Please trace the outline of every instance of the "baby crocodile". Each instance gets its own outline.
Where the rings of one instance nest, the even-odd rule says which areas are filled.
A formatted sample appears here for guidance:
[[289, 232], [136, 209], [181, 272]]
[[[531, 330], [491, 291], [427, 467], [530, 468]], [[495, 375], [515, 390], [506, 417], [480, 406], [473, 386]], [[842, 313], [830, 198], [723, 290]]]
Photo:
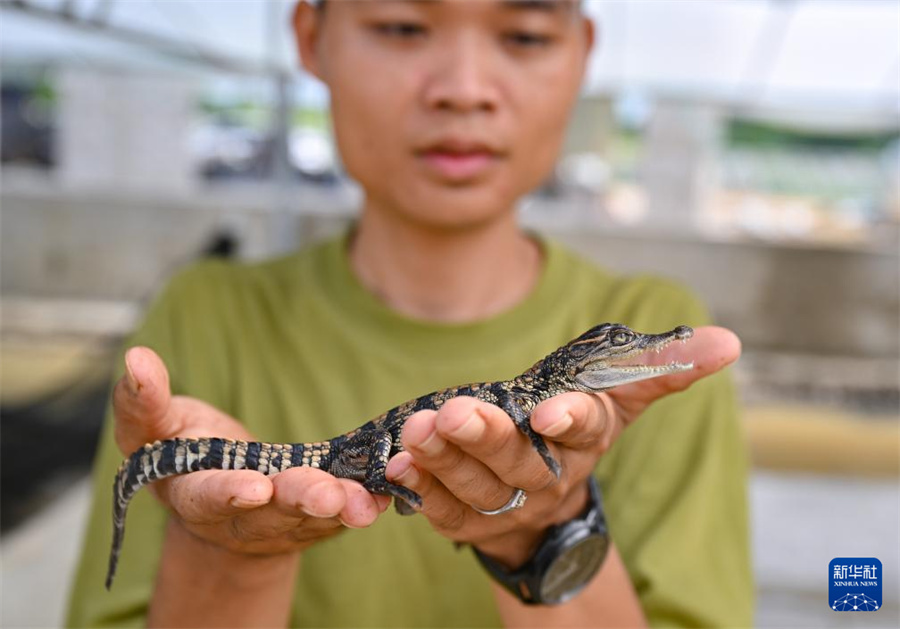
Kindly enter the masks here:
[[324, 469], [336, 477], [357, 480], [371, 493], [393, 496], [399, 511], [407, 513], [421, 509], [423, 499], [415, 492], [386, 480], [385, 471], [389, 458], [403, 450], [400, 438], [406, 419], [419, 410], [440, 408], [447, 400], [460, 396], [468, 396], [500, 406], [528, 438], [549, 469], [558, 477], [561, 469], [541, 436], [533, 431], [528, 420], [538, 402], [568, 391], [599, 392], [621, 385], [691, 369], [693, 364], [672, 363], [659, 366], [622, 364], [628, 359], [653, 350], [658, 352], [674, 340], [687, 341], [693, 334], [691, 327], [681, 326], [662, 334], [639, 334], [620, 324], [607, 323], [594, 327], [544, 358], [522, 374], [508, 381], [469, 384], [436, 391], [401, 404], [350, 432], [326, 441], [289, 444], [249, 442], [218, 438], [175, 438], [148, 444], [135, 452], [120, 465], [114, 484], [113, 520], [114, 530], [106, 587], [111, 588], [123, 540], [126, 511], [130, 500], [140, 488], [156, 480], [202, 470], [248, 469], [271, 475], [299, 465]]

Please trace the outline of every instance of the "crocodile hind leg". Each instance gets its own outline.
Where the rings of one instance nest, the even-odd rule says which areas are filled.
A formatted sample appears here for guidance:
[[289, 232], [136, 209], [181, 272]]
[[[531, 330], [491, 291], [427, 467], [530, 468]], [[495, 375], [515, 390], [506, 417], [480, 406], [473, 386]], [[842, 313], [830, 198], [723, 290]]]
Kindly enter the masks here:
[[[346, 442], [329, 469], [330, 473], [340, 478], [347, 478], [359, 481], [368, 492], [375, 494], [393, 496], [399, 512], [403, 514], [414, 513], [422, 508], [422, 499], [418, 494], [406, 488], [388, 481], [385, 476], [385, 471], [393, 446], [393, 438], [390, 432], [382, 429], [357, 433]], [[405, 503], [401, 509], [400, 503]]]

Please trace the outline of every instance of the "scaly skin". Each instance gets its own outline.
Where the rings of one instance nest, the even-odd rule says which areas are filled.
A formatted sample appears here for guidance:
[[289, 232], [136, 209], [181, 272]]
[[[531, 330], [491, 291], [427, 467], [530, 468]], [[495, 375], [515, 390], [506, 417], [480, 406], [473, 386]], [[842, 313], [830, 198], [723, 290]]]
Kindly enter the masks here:
[[508, 381], [468, 384], [432, 392], [395, 407], [351, 432], [320, 442], [285, 444], [240, 441], [218, 438], [177, 438], [148, 444], [135, 452], [120, 465], [113, 488], [113, 512], [114, 532], [106, 588], [111, 587], [122, 545], [127, 507], [132, 497], [144, 486], [157, 480], [202, 470], [248, 469], [271, 475], [292, 467], [309, 466], [325, 470], [337, 477], [357, 480], [371, 493], [394, 496], [398, 512], [409, 513], [421, 509], [422, 501], [418, 494], [386, 480], [385, 471], [389, 458], [403, 450], [400, 438], [405, 421], [415, 412], [426, 409], [437, 410], [448, 400], [460, 396], [470, 396], [502, 408], [529, 439], [550, 470], [558, 477], [561, 469], [541, 436], [532, 430], [529, 419], [533, 410], [543, 400], [570, 391], [599, 392], [621, 385], [690, 369], [693, 365], [676, 363], [656, 367], [622, 365], [620, 361], [652, 351], [658, 351], [674, 340], [685, 341], [693, 335], [690, 327], [680, 326], [669, 332], [656, 335], [635, 333], [623, 325], [606, 323], [594, 327], [541, 360], [522, 374]]

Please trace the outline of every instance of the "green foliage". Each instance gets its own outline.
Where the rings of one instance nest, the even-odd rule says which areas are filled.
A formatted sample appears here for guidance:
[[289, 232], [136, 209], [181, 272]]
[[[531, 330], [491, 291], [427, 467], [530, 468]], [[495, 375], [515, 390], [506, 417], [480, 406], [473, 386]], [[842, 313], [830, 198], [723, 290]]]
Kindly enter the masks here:
[[58, 99], [58, 93], [49, 77], [43, 74], [33, 88], [32, 97], [35, 100], [46, 106], [52, 106], [56, 104]]
[[892, 141], [897, 139], [900, 135], [897, 131], [854, 135], [820, 132], [812, 132], [787, 128], [771, 124], [741, 120], [733, 120], [728, 123], [726, 136], [729, 146], [744, 148], [809, 148], [832, 149], [851, 149], [876, 152], [882, 150]]
[[[235, 102], [221, 103], [205, 99], [198, 102], [198, 107], [204, 115], [218, 119], [232, 125], [260, 130], [270, 128], [274, 112], [271, 106], [249, 99]], [[327, 109], [307, 108], [295, 108], [291, 114], [290, 120], [291, 126], [327, 130], [330, 125], [330, 118]]]
[[330, 112], [326, 109], [302, 108], [298, 108], [293, 111], [291, 122], [293, 126], [308, 128], [312, 128], [325, 131], [330, 129]]

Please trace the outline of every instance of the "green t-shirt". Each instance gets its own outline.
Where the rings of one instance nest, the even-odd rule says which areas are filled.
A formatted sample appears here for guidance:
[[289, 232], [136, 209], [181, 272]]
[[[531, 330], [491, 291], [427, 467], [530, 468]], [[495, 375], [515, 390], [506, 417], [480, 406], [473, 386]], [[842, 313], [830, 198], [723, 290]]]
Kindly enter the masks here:
[[[256, 264], [202, 262], [178, 274], [159, 298], [128, 345], [145, 344], [158, 352], [169, 367], [173, 392], [198, 397], [242, 420], [257, 439], [281, 442], [322, 440], [350, 430], [402, 401], [449, 385], [513, 377], [558, 346], [598, 323], [615, 320], [644, 332], [660, 332], [681, 324], [706, 324], [707, 312], [682, 287], [651, 277], [621, 278], [598, 269], [552, 243], [545, 243], [545, 268], [537, 286], [523, 302], [507, 312], [478, 323], [446, 325], [409, 319], [388, 309], [358, 283], [349, 266], [343, 237], [277, 260]], [[654, 404], [623, 435], [597, 466], [610, 528], [651, 624], [741, 626], [752, 624], [753, 590], [750, 569], [745, 485], [747, 465], [729, 376], [719, 374]], [[390, 510], [368, 529], [347, 531], [303, 552], [291, 623], [305, 627], [484, 627], [500, 625], [486, 574], [469, 551], [458, 551], [420, 516], [402, 517]], [[111, 532], [111, 485], [120, 459], [108, 418], [94, 472], [94, 500], [67, 618], [69, 626], [143, 626], [163, 542], [166, 513], [145, 490], [137, 495], [129, 509], [125, 542], [112, 592], [103, 589]]]

